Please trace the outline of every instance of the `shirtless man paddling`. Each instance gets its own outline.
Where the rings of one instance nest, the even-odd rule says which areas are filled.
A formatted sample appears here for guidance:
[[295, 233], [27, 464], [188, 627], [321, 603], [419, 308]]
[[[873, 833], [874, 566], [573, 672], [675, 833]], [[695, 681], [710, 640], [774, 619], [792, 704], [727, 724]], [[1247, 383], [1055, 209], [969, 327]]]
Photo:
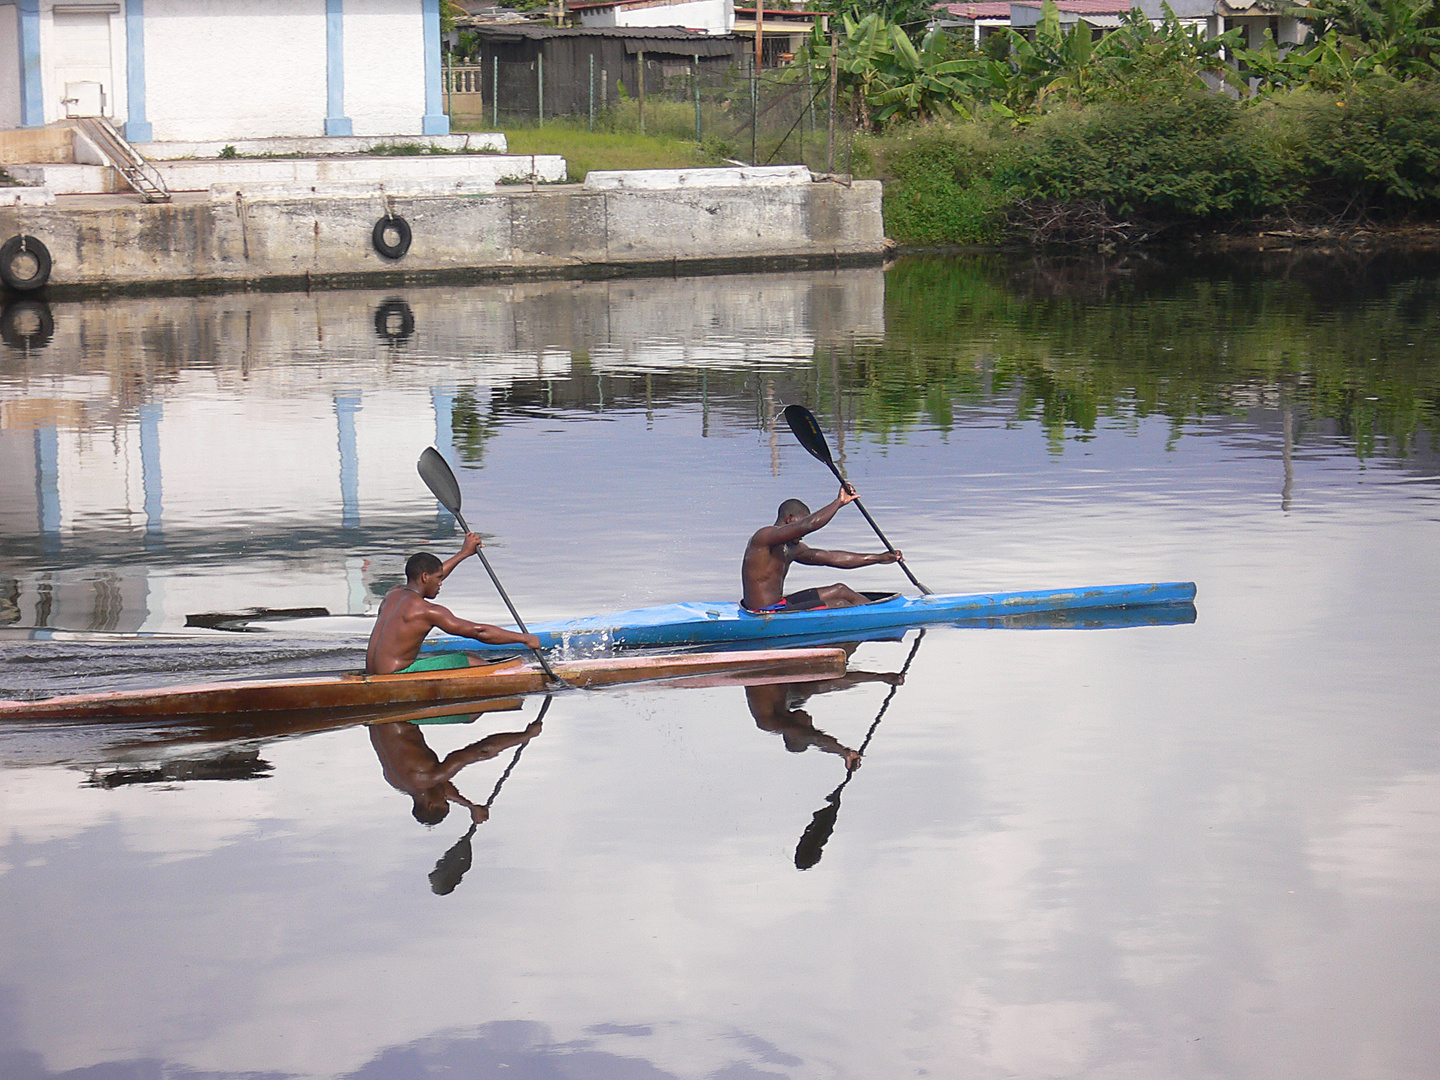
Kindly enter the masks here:
[[841, 507], [859, 497], [853, 487], [846, 483], [834, 501], [814, 513], [799, 499], [788, 499], [780, 505], [775, 524], [758, 530], [749, 540], [742, 563], [743, 607], [752, 612], [770, 612], [859, 605], [870, 602], [865, 596], [841, 583], [814, 589], [805, 589], [788, 596], [784, 595], [784, 581], [791, 563], [849, 569], [904, 560], [899, 551], [868, 554], [813, 549], [802, 542], [801, 538], [826, 526]]
[[424, 552], [413, 555], [406, 564], [407, 583], [391, 589], [382, 602], [367, 648], [366, 674], [386, 674], [465, 667], [485, 663], [482, 659], [470, 653], [439, 653], [417, 659], [424, 638], [432, 628], [491, 644], [518, 644], [537, 650], [541, 644], [536, 636], [511, 632], [489, 624], [474, 623], [458, 618], [446, 608], [432, 602], [452, 570], [481, 547], [479, 534], [467, 533], [459, 553], [442, 563], [435, 555]]

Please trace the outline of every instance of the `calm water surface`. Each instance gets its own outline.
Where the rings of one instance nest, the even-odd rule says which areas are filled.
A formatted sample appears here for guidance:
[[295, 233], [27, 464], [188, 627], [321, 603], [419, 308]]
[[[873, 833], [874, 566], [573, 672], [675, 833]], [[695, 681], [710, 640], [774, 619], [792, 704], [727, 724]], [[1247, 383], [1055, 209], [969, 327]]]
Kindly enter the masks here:
[[[1106, 629], [937, 629], [857, 647], [851, 670], [891, 674], [911, 662], [849, 783], [839, 756], [760, 730], [743, 687], [559, 694], [533, 743], [461, 770], [458, 789], [493, 806], [471, 837], [464, 807], [427, 829], [384, 778], [364, 727], [291, 735], [211, 729], [8, 725], [0, 742], [0, 1077], [291, 1077], [864, 1078], [887, 1077], [1432, 1077], [1439, 1072], [1440, 640], [1440, 265], [1414, 260], [1304, 261], [1286, 253], [1239, 265], [912, 260], [879, 272], [101, 301], [7, 310], [0, 359], [0, 696], [18, 697], [241, 674], [358, 667], [369, 617], [413, 550], [453, 551], [457, 533], [414, 475], [419, 450], [435, 442], [458, 467], [467, 513], [522, 613], [534, 620], [688, 599], [735, 598], [743, 542], [791, 494], [822, 505], [835, 485], [771, 418], [791, 401], [812, 406], [874, 515], [939, 593], [1181, 579], [1199, 584], [1195, 623]], [[860, 746], [891, 690], [883, 680], [790, 699], [841, 745]], [[440, 756], [535, 718], [536, 701], [423, 732]], [[186, 627], [194, 615], [306, 606], [332, 615], [247, 634]], [[474, 564], [456, 571], [441, 597], [464, 616], [501, 621], [503, 608]], [[819, 537], [828, 547], [875, 549], [860, 515], [846, 511]], [[858, 588], [900, 587], [894, 567], [847, 574]], [[791, 585], [824, 584], [836, 573], [799, 567]]]

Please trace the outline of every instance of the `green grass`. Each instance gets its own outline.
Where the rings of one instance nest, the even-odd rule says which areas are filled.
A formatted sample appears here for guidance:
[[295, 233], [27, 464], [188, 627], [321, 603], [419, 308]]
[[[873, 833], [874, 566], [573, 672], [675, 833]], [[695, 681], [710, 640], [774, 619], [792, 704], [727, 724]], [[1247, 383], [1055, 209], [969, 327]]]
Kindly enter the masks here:
[[[558, 154], [566, 159], [570, 181], [579, 182], [592, 170], [667, 169], [716, 165], [716, 159], [693, 141], [670, 136], [620, 132], [591, 131], [572, 122], [556, 120], [541, 126], [508, 127], [500, 129], [506, 137], [510, 154]], [[494, 131], [490, 125], [476, 123], [473, 130]]]

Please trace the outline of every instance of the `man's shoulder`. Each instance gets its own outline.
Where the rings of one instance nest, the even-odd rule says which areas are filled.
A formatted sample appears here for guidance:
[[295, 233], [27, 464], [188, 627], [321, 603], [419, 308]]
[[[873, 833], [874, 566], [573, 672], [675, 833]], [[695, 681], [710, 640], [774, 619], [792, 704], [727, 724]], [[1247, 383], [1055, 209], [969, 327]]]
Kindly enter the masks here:
[[786, 542], [775, 535], [782, 529], [782, 526], [772, 524], [757, 529], [752, 535], [747, 546], [752, 548], [759, 547], [774, 547]]

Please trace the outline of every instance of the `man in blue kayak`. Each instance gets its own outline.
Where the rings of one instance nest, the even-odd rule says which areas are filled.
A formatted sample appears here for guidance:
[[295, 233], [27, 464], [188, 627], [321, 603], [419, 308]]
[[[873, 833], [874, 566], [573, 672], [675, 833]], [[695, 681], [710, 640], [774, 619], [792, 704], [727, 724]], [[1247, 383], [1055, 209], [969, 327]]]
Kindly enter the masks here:
[[461, 668], [484, 662], [479, 657], [463, 652], [437, 653], [418, 659], [423, 640], [432, 628], [491, 644], [516, 644], [538, 649], [541, 641], [533, 635], [520, 634], [488, 624], [474, 623], [458, 618], [446, 608], [432, 602], [440, 590], [441, 584], [458, 565], [481, 547], [479, 534], [467, 533], [459, 553], [442, 563], [435, 555], [424, 552], [413, 555], [406, 564], [407, 582], [390, 590], [381, 604], [367, 648], [366, 674], [386, 674]]
[[742, 606], [755, 614], [850, 606], [868, 603], [869, 598], [841, 583], [784, 594], [785, 577], [792, 563], [848, 569], [904, 561], [900, 551], [865, 554], [814, 549], [803, 543], [801, 538], [827, 525], [841, 507], [855, 500], [859, 495], [847, 482], [834, 501], [814, 513], [799, 499], [788, 499], [780, 505], [775, 524], [758, 530], [749, 540], [742, 563]]

